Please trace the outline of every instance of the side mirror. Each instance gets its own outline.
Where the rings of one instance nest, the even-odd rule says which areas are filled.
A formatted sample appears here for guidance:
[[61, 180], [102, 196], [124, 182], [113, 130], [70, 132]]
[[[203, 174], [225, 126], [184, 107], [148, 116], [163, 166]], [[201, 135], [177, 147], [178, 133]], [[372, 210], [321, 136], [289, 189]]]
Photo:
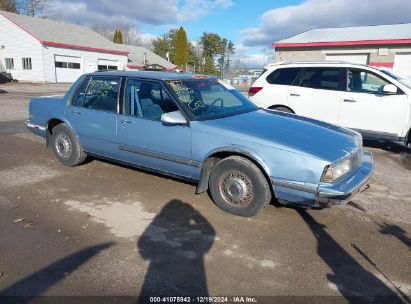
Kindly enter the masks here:
[[388, 85], [384, 85], [382, 91], [384, 92], [382, 93], [389, 94], [396, 94], [397, 92], [397, 87], [395, 85], [391, 84], [386, 84]]
[[161, 122], [165, 124], [172, 125], [185, 125], [189, 122], [187, 120], [180, 111], [172, 111], [174, 112], [165, 113], [161, 115]]

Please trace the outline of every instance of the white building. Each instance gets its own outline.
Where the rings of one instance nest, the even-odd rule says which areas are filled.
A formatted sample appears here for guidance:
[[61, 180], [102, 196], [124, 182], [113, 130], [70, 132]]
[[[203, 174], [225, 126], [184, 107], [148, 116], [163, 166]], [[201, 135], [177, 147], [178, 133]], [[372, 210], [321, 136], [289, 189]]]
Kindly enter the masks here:
[[[0, 72], [9, 72], [16, 81], [57, 82], [73, 82], [83, 73], [93, 72], [100, 69], [116, 69], [143, 68], [148, 64], [159, 64], [170, 70], [175, 66], [146, 49], [115, 44], [87, 27], [45, 19], [36, 18], [0, 11]], [[132, 58], [127, 57], [132, 52]], [[142, 58], [146, 58], [145, 65]]]

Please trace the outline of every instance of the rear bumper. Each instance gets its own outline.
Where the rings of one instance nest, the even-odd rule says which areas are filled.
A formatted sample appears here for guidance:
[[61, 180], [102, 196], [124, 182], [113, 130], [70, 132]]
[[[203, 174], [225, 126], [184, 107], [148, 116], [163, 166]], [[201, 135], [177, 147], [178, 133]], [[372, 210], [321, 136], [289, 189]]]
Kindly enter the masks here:
[[42, 137], [46, 137], [46, 127], [31, 123], [28, 119], [25, 123], [26, 127], [35, 134]]
[[359, 167], [353, 172], [340, 180], [333, 183], [327, 183], [311, 184], [286, 180], [282, 180], [271, 178], [274, 193], [275, 193], [279, 202], [286, 204], [303, 206], [308, 207], [328, 207], [332, 205], [339, 205], [344, 204], [351, 200], [355, 195], [365, 190], [369, 187], [369, 181], [372, 175], [374, 166], [372, 153], [363, 151], [361, 163]]

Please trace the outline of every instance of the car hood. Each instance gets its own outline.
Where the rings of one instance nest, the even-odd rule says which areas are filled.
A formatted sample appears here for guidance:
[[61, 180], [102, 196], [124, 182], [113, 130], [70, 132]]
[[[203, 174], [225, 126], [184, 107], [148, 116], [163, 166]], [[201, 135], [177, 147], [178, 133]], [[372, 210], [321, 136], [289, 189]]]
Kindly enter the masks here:
[[292, 114], [269, 110], [264, 110], [260, 110], [233, 116], [211, 120], [196, 122], [193, 126], [193, 130], [203, 132], [212, 133], [218, 136], [224, 136], [234, 139], [233, 144], [236, 144], [241, 141], [255, 144], [264, 145], [297, 153], [331, 162], [339, 160], [349, 155], [362, 144], [362, 139], [360, 134], [354, 131], [316, 120]]

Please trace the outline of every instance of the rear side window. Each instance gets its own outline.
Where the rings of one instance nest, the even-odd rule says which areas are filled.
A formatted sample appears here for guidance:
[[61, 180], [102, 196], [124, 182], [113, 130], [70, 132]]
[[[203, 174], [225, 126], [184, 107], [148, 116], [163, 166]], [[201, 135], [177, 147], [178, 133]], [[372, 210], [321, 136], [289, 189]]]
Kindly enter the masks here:
[[283, 85], [292, 85], [299, 74], [301, 70], [301, 68], [281, 68], [275, 70], [269, 75], [268, 75], [266, 79], [268, 83], [272, 84]]
[[303, 73], [300, 79], [300, 86], [303, 87], [318, 89], [335, 90], [342, 90], [343, 85], [342, 84], [343, 69], [339, 68], [306, 68]]
[[91, 109], [112, 112], [117, 112], [117, 107], [119, 90], [120, 86], [120, 78], [108, 77], [93, 77], [90, 82], [87, 88], [87, 91], [82, 101], [81, 105], [77, 105], [79, 106]]
[[90, 77], [86, 77], [78, 87], [73, 97], [72, 98], [71, 104], [74, 106], [78, 106], [81, 107], [83, 103], [84, 98], [86, 89], [87, 89], [87, 86], [90, 80]]

